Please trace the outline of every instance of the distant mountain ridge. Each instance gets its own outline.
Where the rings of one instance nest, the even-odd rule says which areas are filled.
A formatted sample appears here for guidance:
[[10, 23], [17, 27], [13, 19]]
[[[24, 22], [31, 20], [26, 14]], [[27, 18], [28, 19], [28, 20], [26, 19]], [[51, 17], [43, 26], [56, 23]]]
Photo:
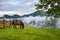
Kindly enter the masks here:
[[42, 11], [37, 11], [30, 14], [24, 15], [21, 17], [27, 17], [31, 16], [35, 17], [36, 16], [46, 16], [46, 13]]
[[4, 15], [5, 18], [22, 18], [20, 17], [22, 16], [15, 14], [11, 16], [9, 15]]
[[[32, 16], [34, 17], [37, 16], [46, 16], [46, 14], [42, 11], [35, 11], [37, 12], [33, 12], [33, 13], [21, 16], [17, 14], [11, 15], [13, 16], [8, 15], [4, 15], [5, 18], [20, 18]], [[1, 18], [1, 17], [0, 16], [0, 18]]]

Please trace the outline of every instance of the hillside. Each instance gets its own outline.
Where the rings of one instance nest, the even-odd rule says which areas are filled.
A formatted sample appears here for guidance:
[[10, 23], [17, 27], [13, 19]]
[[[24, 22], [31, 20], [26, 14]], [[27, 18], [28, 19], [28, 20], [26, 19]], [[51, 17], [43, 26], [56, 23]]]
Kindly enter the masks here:
[[25, 26], [25, 29], [21, 30], [23, 29], [19, 29], [19, 27], [16, 29], [12, 28], [0, 29], [0, 40], [60, 40], [60, 30], [58, 29], [49, 29], [45, 28], [47, 29], [43, 28], [36, 28]]
[[5, 18], [21, 18], [21, 16], [16, 14], [12, 15], [13, 16], [9, 15], [4, 15]]
[[41, 11], [36, 11], [30, 14], [24, 15], [21, 17], [27, 17], [31, 16], [35, 17], [36, 16], [46, 16], [45, 12]]
[[[5, 13], [4, 17], [7, 18], [20, 18], [32, 16], [34, 17], [37, 16], [46, 16], [46, 14], [42, 11], [36, 11], [30, 14], [23, 15], [21, 16], [17, 14], [11, 15], [6, 15]], [[0, 19], [2, 18], [1, 16]]]

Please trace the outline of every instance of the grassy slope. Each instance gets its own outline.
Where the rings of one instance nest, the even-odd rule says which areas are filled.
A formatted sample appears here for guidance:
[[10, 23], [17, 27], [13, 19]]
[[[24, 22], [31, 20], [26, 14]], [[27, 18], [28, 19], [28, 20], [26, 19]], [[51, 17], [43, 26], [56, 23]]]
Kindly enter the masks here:
[[18, 29], [20, 28], [16, 29], [12, 28], [0, 29], [0, 40], [60, 40], [60, 30], [56, 29], [49, 29], [37, 28], [30, 27], [26, 26], [24, 30]]

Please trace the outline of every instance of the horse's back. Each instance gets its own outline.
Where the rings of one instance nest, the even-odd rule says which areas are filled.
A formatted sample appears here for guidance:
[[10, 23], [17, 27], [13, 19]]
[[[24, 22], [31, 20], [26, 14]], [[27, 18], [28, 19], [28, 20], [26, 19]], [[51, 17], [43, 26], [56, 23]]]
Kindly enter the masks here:
[[13, 19], [12, 24], [23, 24], [22, 20], [14, 20]]

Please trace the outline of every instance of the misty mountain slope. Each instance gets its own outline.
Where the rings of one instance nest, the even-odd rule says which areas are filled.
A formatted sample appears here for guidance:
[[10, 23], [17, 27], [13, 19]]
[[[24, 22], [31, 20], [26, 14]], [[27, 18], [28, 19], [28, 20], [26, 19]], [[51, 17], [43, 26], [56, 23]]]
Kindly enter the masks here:
[[37, 16], [46, 16], [46, 13], [42, 11], [36, 11], [30, 14], [23, 15], [21, 16], [17, 14], [11, 15], [9, 15], [5, 14], [4, 17], [7, 18], [20, 18], [32, 16], [34, 17]]
[[4, 15], [5, 18], [21, 18], [21, 16], [16, 14], [12, 15]]
[[[60, 21], [58, 21], [56, 22], [54, 19], [52, 19], [49, 17], [47, 18], [47, 20], [46, 20], [46, 13], [42, 11], [37, 11], [30, 14], [24, 15], [23, 16], [17, 15], [17, 14], [11, 16], [10, 15], [4, 15], [4, 17], [9, 19], [9, 18], [17, 18], [18, 20], [22, 20], [24, 22], [25, 25], [34, 26], [34, 27], [43, 27], [44, 28], [44, 27], [54, 27], [55, 28], [55, 25], [56, 25], [56, 27], [60, 28], [58, 25], [60, 25], [58, 22]], [[13, 19], [12, 19], [13, 20]], [[56, 23], [56, 24], [55, 24]]]
[[36, 16], [46, 16], [46, 13], [42, 11], [37, 11], [30, 14], [24, 15], [21, 17], [27, 17], [31, 16], [35, 17]]

